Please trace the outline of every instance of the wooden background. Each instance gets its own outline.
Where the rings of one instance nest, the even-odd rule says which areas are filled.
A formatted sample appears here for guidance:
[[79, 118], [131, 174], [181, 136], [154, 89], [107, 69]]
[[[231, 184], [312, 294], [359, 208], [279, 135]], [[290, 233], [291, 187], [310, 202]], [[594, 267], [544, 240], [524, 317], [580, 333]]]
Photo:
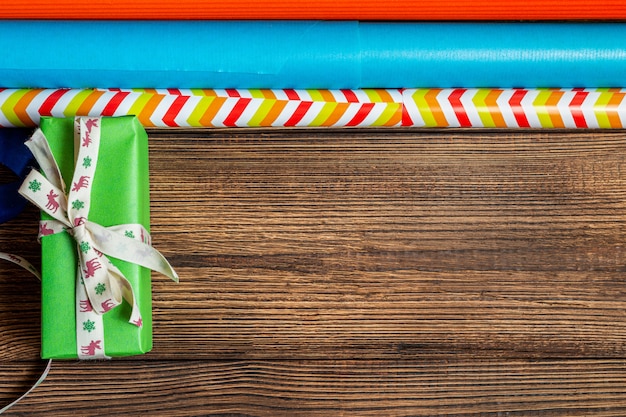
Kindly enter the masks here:
[[[460, 416], [626, 416], [626, 227], [626, 142], [623, 132], [611, 131], [368, 130], [150, 130], [153, 241], [182, 275], [179, 285], [154, 274], [154, 351], [144, 356], [103, 362], [56, 361], [46, 382], [5, 415], [99, 415], [404, 416], [437, 415]], [[39, 359], [39, 289], [36, 280], [6, 262], [0, 267], [0, 404], [6, 404], [34, 382], [45, 365]], [[18, 218], [0, 227], [0, 248], [38, 262], [36, 211], [31, 207]]]

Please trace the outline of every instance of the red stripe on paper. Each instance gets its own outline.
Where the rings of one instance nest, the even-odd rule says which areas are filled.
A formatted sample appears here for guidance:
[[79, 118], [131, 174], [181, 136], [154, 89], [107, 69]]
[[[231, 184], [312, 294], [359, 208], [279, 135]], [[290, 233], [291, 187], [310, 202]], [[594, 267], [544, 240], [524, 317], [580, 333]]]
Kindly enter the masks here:
[[512, 110], [519, 127], [531, 127], [524, 112], [521, 102], [527, 93], [529, 91], [525, 90], [517, 89], [509, 100], [509, 104]]
[[247, 106], [252, 100], [249, 98], [242, 98], [238, 100], [236, 104], [224, 121], [224, 125], [230, 127], [235, 127], [237, 121], [244, 111]]
[[414, 121], [411, 119], [410, 114], [407, 108], [404, 104], [401, 105], [402, 117], [401, 126], [414, 126]]
[[365, 119], [373, 109], [375, 104], [373, 103], [366, 103], [362, 104], [359, 110], [355, 116], [345, 125], [347, 126], [356, 126], [363, 122]]
[[113, 96], [109, 101], [104, 108], [102, 112], [102, 116], [112, 116], [118, 108], [122, 101], [131, 93], [127, 91], [124, 92], [120, 91]]
[[63, 95], [70, 90], [66, 89], [59, 89], [50, 94], [48, 98], [43, 102], [39, 109], [39, 116], [51, 116], [51, 112], [54, 107]]
[[226, 92], [229, 97], [232, 97], [237, 98], [241, 97], [240, 93], [235, 89], [225, 89]]
[[461, 98], [468, 89], [455, 89], [449, 96], [449, 101], [452, 106], [455, 115], [461, 127], [471, 127], [471, 122], [467, 114], [461, 101]]
[[300, 98], [296, 91], [292, 89], [285, 89], [283, 90], [289, 100], [300, 100]]
[[179, 114], [184, 105], [188, 101], [189, 97], [185, 96], [178, 96], [174, 101], [165, 114], [163, 119], [164, 124], [170, 127], [178, 127], [177, 122], [176, 124], [175, 119]]
[[577, 128], [587, 128], [588, 126], [584, 117], [582, 110], [582, 104], [587, 97], [589, 93], [584, 91], [578, 91], [574, 96], [572, 100], [569, 105], [572, 116], [574, 121]]
[[299, 122], [300, 122], [312, 105], [313, 103], [309, 101], [305, 101], [300, 103], [290, 118], [285, 122], [284, 126], [288, 127], [291, 126], [295, 126]]
[[340, 91], [344, 94], [344, 95], [349, 103], [357, 103], [360, 101], [359, 100], [355, 93], [351, 90], [344, 89]]

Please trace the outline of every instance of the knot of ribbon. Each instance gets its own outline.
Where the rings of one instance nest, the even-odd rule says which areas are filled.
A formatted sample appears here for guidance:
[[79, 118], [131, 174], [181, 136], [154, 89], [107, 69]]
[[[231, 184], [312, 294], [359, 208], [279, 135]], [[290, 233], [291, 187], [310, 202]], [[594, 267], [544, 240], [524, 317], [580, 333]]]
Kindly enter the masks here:
[[26, 143], [45, 175], [34, 169], [29, 173], [19, 190], [21, 194], [50, 216], [52, 220], [41, 220], [39, 237], [64, 232], [69, 233], [76, 242], [78, 258], [76, 282], [77, 350], [79, 358], [104, 358], [102, 315], [126, 300], [131, 307], [129, 322], [141, 328], [142, 319], [131, 284], [107, 256], [142, 266], [161, 273], [178, 282], [178, 276], [163, 255], [151, 246], [148, 231], [140, 224], [125, 224], [106, 227], [89, 220], [92, 184], [96, 172], [100, 142], [101, 118], [76, 117], [75, 122], [75, 167], [70, 190], [66, 191], [65, 182], [44, 134], [39, 128]]

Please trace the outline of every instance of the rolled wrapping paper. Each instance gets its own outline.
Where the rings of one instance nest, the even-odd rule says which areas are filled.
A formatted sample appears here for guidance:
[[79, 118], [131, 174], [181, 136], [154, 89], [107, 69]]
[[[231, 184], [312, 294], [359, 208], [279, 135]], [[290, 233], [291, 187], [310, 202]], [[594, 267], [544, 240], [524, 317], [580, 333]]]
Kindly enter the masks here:
[[0, 127], [37, 126], [41, 116], [67, 117], [76, 116], [112, 116], [135, 115], [144, 126], [157, 127], [373, 127], [379, 126], [434, 127], [564, 128], [626, 128], [626, 89], [420, 89], [336, 90], [250, 90], [172, 89], [168, 90], [74, 89], [5, 89], [0, 92]]
[[169, 127], [304, 127], [326, 126], [331, 127], [358, 126], [400, 126], [402, 119], [402, 94], [400, 90], [211, 90], [173, 90], [137, 89], [133, 90], [103, 89], [5, 89], [0, 91], [0, 126], [37, 126], [41, 116], [65, 117], [76, 116], [112, 116], [135, 115], [144, 126]]
[[527, 128], [626, 128], [626, 89], [409, 89], [403, 91], [403, 126], [436, 127]]
[[208, 88], [339, 89], [433, 87], [442, 88], [479, 87], [524, 88], [549, 87], [557, 88], [626, 86], [626, 23], [453, 23], [395, 22], [391, 23], [344, 21], [333, 22], [297, 21], [0, 21], [0, 47], [3, 52], [0, 62], [0, 79], [3, 86], [9, 88], [91, 88], [99, 86], [122, 88]]
[[313, 3], [284, 0], [119, 0], [94, 0], [77, 2], [73, 0], [33, 0], [26, 2], [19, 0], [4, 0], [0, 12], [0, 17], [26, 19], [41, 18], [64, 19], [70, 18], [77, 19], [314, 19], [409, 20], [440, 19], [444, 20], [477, 19], [503, 20], [533, 19], [626, 19], [626, 4], [619, 0], [506, 0], [423, 0], [419, 1], [403, 0], [384, 2], [373, 0], [319, 0]]

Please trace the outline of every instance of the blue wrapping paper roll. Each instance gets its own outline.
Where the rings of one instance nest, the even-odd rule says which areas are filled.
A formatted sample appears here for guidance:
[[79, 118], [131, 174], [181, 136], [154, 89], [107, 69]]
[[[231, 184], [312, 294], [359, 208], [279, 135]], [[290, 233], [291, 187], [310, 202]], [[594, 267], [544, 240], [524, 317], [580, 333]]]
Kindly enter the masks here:
[[0, 85], [4, 87], [83, 88], [97, 87], [120, 88], [316, 88], [493, 87], [609, 87], [626, 85], [626, 24], [615, 23], [409, 23], [270, 21], [1, 21], [0, 26], [0, 43], [3, 53], [0, 63]]

